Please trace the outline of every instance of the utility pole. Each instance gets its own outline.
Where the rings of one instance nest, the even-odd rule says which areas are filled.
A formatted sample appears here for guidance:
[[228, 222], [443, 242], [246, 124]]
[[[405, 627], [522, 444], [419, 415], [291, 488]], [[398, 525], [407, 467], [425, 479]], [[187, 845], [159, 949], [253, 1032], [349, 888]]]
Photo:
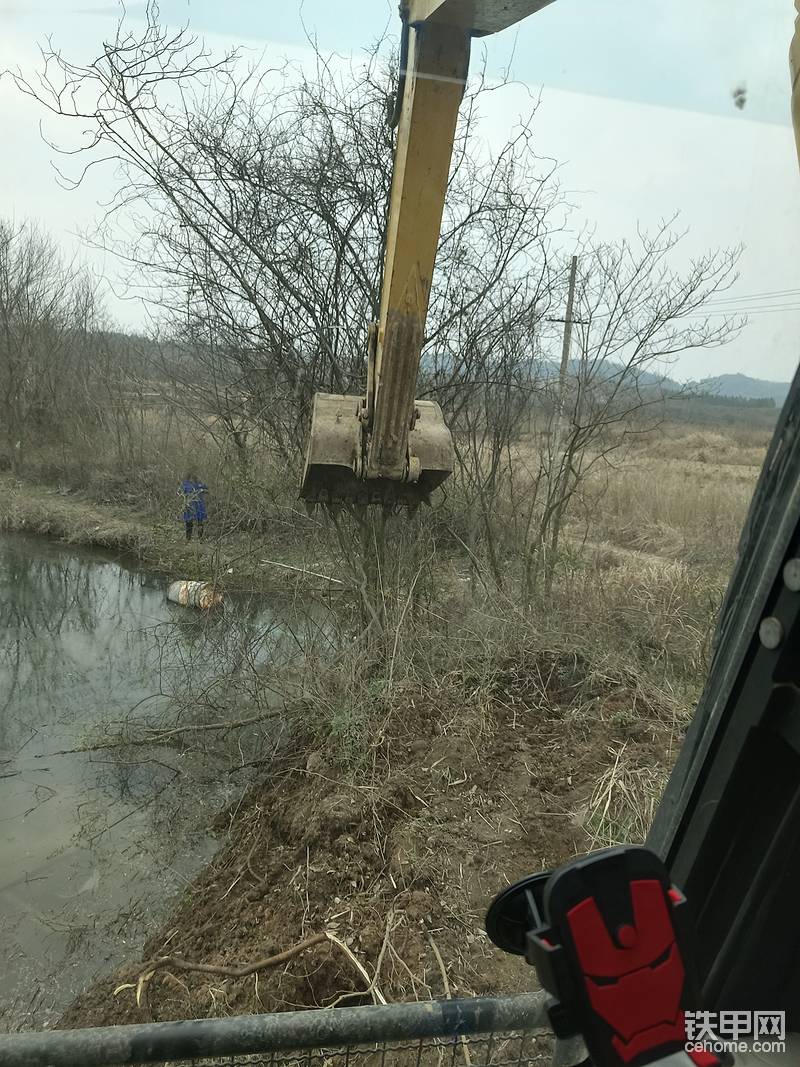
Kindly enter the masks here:
[[564, 458], [562, 448], [564, 405], [573, 321], [573, 309], [577, 270], [577, 256], [573, 256], [571, 261], [566, 312], [564, 322], [564, 329], [555, 418], [555, 429], [551, 441], [552, 446], [549, 459], [548, 492], [547, 506], [549, 531], [547, 535], [550, 544], [541, 546], [545, 549], [545, 592], [549, 595], [551, 588], [567, 484], [567, 473], [564, 469]]
[[559, 380], [558, 405], [558, 424], [557, 435], [561, 437], [561, 424], [563, 416], [563, 406], [570, 351], [573, 320], [573, 309], [576, 280], [578, 257], [573, 255], [571, 261], [566, 312], [562, 347], [562, 351]]
[[571, 261], [566, 312], [564, 322], [564, 328], [558, 390], [553, 455], [554, 459], [559, 455], [563, 433], [563, 410], [571, 342], [573, 319], [573, 309], [578, 260], [577, 256], [573, 255]]

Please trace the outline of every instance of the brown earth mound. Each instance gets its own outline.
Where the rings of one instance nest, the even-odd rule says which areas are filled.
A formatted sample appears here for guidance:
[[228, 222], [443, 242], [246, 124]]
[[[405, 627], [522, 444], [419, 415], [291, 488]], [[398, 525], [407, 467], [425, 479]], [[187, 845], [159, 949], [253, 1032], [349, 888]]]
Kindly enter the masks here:
[[[534, 977], [522, 961], [498, 953], [482, 931], [486, 907], [498, 889], [527, 873], [551, 867], [598, 842], [588, 832], [596, 823], [590, 800], [610, 763], [609, 744], [624, 745], [628, 767], [665, 767], [675, 743], [674, 720], [649, 704], [634, 679], [590, 672], [577, 656], [533, 650], [497, 667], [491, 687], [476, 690], [464, 671], [443, 678], [438, 688], [400, 693], [373, 766], [356, 774], [342, 772], [323, 749], [286, 755], [237, 807], [218, 819], [226, 840], [212, 864], [195, 880], [168, 920], [146, 943], [141, 964], [127, 967], [93, 985], [68, 1009], [59, 1025], [73, 1027], [373, 1002], [531, 989]], [[223, 973], [276, 955], [244, 978]], [[310, 939], [313, 943], [287, 958], [281, 955]]]

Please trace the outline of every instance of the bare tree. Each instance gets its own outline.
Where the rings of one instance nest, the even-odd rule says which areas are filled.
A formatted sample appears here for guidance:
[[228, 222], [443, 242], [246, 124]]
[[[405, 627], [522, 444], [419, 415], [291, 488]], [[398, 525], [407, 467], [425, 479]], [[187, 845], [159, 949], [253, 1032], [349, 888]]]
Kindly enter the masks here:
[[557, 451], [548, 455], [547, 499], [539, 525], [538, 545], [547, 549], [546, 583], [550, 584], [565, 514], [571, 500], [591, 471], [619, 456], [637, 435], [651, 431], [664, 415], [664, 403], [687, 392], [665, 375], [677, 356], [726, 344], [739, 330], [743, 321], [734, 317], [715, 320], [702, 312], [709, 299], [734, 283], [740, 251], [738, 247], [705, 254], [678, 270], [672, 261], [683, 236], [672, 228], [675, 219], [663, 222], [652, 234], [639, 229], [637, 243], [594, 244], [583, 251], [576, 300], [576, 351], [571, 365], [565, 414], [568, 424]]
[[[376, 316], [394, 134], [387, 120], [391, 58], [381, 44], [345, 71], [318, 55], [315, 71], [248, 66], [235, 51], [216, 60], [186, 31], [172, 33], [159, 25], [151, 9], [145, 30], [137, 35], [121, 22], [115, 38], [91, 64], [75, 65], [50, 46], [44, 52], [44, 70], [35, 85], [18, 76], [17, 85], [58, 115], [79, 121], [80, 136], [61, 147], [83, 159], [84, 168], [72, 177], [77, 184], [89, 167], [112, 160], [122, 178], [107, 221], [124, 214], [134, 241], [122, 250], [107, 226], [104, 237], [122, 252], [160, 310], [162, 328], [185, 345], [192, 358], [184, 364], [181, 388], [194, 406], [213, 411], [242, 453], [252, 432], [266, 431], [269, 444], [284, 461], [296, 463], [314, 391], [363, 392], [367, 323]], [[466, 333], [488, 336], [498, 322], [497, 288], [502, 282], [508, 295], [530, 287], [530, 271], [540, 270], [558, 192], [550, 178], [552, 163], [542, 164], [532, 152], [531, 116], [493, 159], [478, 139], [480, 101], [487, 90], [480, 77], [468, 91], [459, 128], [428, 323], [426, 359], [430, 389], [437, 392], [468, 373], [461, 344]]]
[[[144, 30], [135, 32], [120, 21], [115, 38], [91, 64], [74, 64], [48, 45], [43, 70], [35, 84], [18, 76], [17, 85], [56, 115], [76, 122], [80, 135], [60, 148], [84, 163], [73, 179], [77, 184], [90, 167], [113, 161], [121, 179], [101, 236], [122, 255], [158, 310], [169, 354], [158, 367], [174, 401], [206, 431], [230, 443], [245, 476], [252, 441], [273, 451], [285, 468], [298, 464], [312, 394], [318, 390], [361, 393], [365, 386], [366, 325], [376, 316], [394, 134], [388, 122], [392, 59], [381, 43], [346, 70], [317, 54], [315, 70], [248, 65], [236, 51], [215, 59], [189, 31], [165, 30], [151, 8]], [[566, 271], [550, 240], [563, 221], [553, 164], [540, 161], [533, 151], [533, 108], [500, 152], [491, 154], [480, 138], [480, 104], [489, 90], [480, 76], [465, 94], [438, 251], [419, 385], [420, 395], [438, 398], [454, 435], [459, 465], [444, 512], [464, 511], [462, 538], [473, 560], [485, 554], [495, 584], [503, 584], [508, 553], [522, 554], [525, 588], [551, 583], [564, 523], [589, 475], [653, 422], [665, 397], [651, 381], [680, 352], [725, 343], [736, 323], [711, 324], [701, 313], [705, 300], [733, 282], [737, 250], [709, 254], [679, 269], [673, 261], [680, 237], [667, 224], [634, 245], [581, 242], [574, 353], [562, 396], [556, 367], [561, 332], [551, 321], [563, 307]], [[111, 224], [122, 216], [134, 238], [123, 247]]]
[[20, 471], [30, 442], [56, 436], [70, 419], [93, 419], [97, 413], [89, 389], [93, 366], [91, 357], [99, 311], [96, 290], [90, 277], [72, 265], [64, 265], [52, 240], [33, 224], [0, 221], [0, 400], [8, 458], [14, 470]]
[[[492, 351], [504, 354], [493, 388], [492, 408], [477, 414], [469, 404], [454, 423], [465, 425], [471, 441], [472, 468], [493, 490], [493, 506], [481, 509], [484, 539], [490, 548], [491, 572], [500, 575], [506, 563], [498, 555], [502, 542], [525, 561], [523, 584], [529, 595], [541, 577], [549, 592], [565, 521], [591, 476], [621, 460], [637, 437], [650, 432], [663, 420], [667, 403], [689, 391], [666, 375], [677, 356], [726, 344], [743, 324], [739, 318], [714, 319], [702, 311], [711, 297], [734, 283], [739, 252], [736, 248], [706, 254], [681, 265], [676, 263], [682, 238], [669, 219], [651, 233], [640, 230], [636, 243], [605, 244], [586, 241], [580, 249], [580, 263], [574, 309], [573, 346], [562, 387], [558, 357], [562, 327], [550, 321], [558, 316], [538, 313], [522, 328], [516, 316]], [[567, 263], [553, 263], [546, 290], [548, 308], [566, 305]]]

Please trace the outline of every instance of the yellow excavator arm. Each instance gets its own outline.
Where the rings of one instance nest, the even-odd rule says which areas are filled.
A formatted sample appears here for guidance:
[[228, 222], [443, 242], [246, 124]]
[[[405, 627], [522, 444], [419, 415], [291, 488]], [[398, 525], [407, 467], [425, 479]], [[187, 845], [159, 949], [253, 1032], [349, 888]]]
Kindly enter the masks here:
[[317, 393], [314, 400], [301, 495], [312, 502], [362, 501], [384, 503], [399, 500], [413, 503], [425, 498], [453, 472], [453, 442], [437, 403], [414, 399], [458, 113], [468, 73], [471, 38], [500, 31], [546, 6], [553, 0], [412, 0], [403, 8], [404, 38], [401, 60], [400, 108], [389, 210], [379, 320], [369, 331], [367, 389], [364, 397]]
[[[454, 456], [451, 436], [437, 403], [414, 398], [459, 106], [467, 78], [471, 38], [501, 31], [548, 5], [553, 0], [410, 0], [400, 8], [405, 25], [401, 61], [401, 101], [390, 201], [379, 320], [369, 328], [367, 389], [364, 397], [319, 393], [314, 399], [301, 496], [312, 502], [362, 501], [384, 503], [399, 500], [414, 503], [425, 498], [452, 473]], [[790, 52], [793, 121], [800, 156], [800, 13]]]

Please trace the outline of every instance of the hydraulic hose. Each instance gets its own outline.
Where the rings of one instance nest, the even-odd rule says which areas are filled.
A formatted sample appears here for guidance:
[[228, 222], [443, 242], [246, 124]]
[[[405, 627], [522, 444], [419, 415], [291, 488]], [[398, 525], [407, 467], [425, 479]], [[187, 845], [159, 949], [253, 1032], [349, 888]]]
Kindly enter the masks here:
[[400, 13], [402, 23], [399, 64], [398, 86], [395, 93], [392, 112], [388, 121], [390, 128], [395, 129], [399, 123], [404, 95], [409, 46], [409, 18], [407, 4], [401, 4]]
[[799, 161], [800, 161], [800, 0], [795, 0], [795, 7], [798, 14], [795, 20], [795, 28], [789, 54], [792, 90], [791, 101], [792, 118]]

